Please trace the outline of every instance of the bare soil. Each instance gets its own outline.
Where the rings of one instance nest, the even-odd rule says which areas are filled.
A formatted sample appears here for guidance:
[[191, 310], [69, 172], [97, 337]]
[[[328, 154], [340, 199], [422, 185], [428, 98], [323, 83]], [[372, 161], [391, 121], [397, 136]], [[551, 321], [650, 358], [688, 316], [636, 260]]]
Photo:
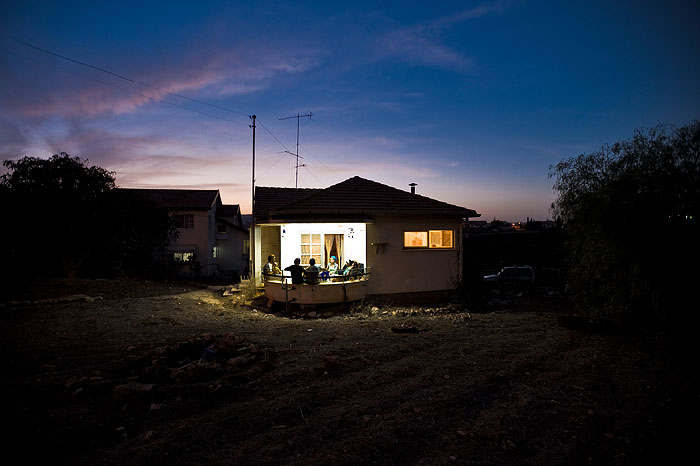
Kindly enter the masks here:
[[698, 428], [698, 343], [693, 333], [631, 332], [578, 317], [561, 297], [521, 298], [501, 302], [498, 311], [475, 314], [453, 306], [415, 307], [375, 306], [364, 302], [344, 309], [317, 309], [316, 314], [267, 312], [239, 296], [223, 297], [220, 288], [128, 280], [89, 280], [69, 286], [50, 281], [0, 308], [1, 376], [4, 458], [18, 457], [17, 463], [92, 465], [354, 465], [358, 464], [475, 465], [669, 464], [693, 450]]

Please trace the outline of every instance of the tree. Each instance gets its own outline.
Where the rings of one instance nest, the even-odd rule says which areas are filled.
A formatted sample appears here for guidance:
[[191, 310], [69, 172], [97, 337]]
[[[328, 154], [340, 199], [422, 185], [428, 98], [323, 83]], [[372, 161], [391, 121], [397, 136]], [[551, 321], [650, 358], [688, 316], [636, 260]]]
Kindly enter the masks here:
[[[169, 220], [167, 213], [142, 203], [126, 202], [125, 196], [119, 194], [112, 173], [100, 167], [88, 165], [88, 161], [61, 152], [46, 159], [27, 157], [2, 162], [7, 172], [0, 177], [0, 198], [5, 210], [6, 225], [2, 230], [4, 272], [9, 276], [52, 276], [63, 272], [71, 281], [84, 265], [89, 264], [94, 271], [137, 254], [149, 256], [146, 250], [152, 251], [168, 242]], [[136, 241], [134, 231], [142, 232], [149, 238]]]
[[621, 320], [640, 318], [675, 319], [690, 311], [683, 308], [689, 301], [698, 262], [698, 211], [700, 200], [700, 121], [678, 129], [666, 126], [658, 126], [647, 131], [638, 130], [631, 139], [604, 146], [597, 152], [564, 159], [550, 169], [550, 176], [555, 178], [554, 188], [558, 195], [551, 208], [558, 219], [564, 222], [570, 275], [569, 283], [574, 299], [592, 315]]

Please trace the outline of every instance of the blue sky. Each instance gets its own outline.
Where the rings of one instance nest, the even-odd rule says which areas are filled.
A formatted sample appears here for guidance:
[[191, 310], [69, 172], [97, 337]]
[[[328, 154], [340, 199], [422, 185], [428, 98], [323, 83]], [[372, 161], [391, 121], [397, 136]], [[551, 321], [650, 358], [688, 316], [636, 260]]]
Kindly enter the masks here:
[[[256, 185], [295, 187], [295, 158], [284, 151], [296, 152], [296, 119], [279, 119], [312, 111], [312, 119], [301, 119], [299, 187], [325, 187], [356, 175], [407, 190], [414, 181], [420, 194], [477, 210], [485, 220], [547, 219], [553, 196], [549, 166], [564, 158], [599, 149], [604, 144], [631, 137], [635, 130], [663, 123], [681, 126], [700, 118], [700, 8], [696, 2], [641, 1], [349, 2], [45, 2], [4, 0], [0, 9], [0, 159], [47, 155], [64, 151], [114, 171], [120, 187], [220, 188], [225, 203], [240, 203], [243, 213], [250, 212], [252, 134], [248, 115], [257, 114]], [[132, 81], [37, 50], [22, 42], [112, 72]]]

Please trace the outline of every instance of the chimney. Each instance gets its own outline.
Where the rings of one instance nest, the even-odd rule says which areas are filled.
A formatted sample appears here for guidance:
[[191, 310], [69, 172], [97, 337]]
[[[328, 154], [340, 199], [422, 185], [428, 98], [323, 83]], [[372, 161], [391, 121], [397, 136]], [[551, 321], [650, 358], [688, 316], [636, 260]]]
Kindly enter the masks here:
[[415, 194], [415, 186], [418, 184], [414, 183], [410, 183], [409, 185], [411, 188], [411, 194]]

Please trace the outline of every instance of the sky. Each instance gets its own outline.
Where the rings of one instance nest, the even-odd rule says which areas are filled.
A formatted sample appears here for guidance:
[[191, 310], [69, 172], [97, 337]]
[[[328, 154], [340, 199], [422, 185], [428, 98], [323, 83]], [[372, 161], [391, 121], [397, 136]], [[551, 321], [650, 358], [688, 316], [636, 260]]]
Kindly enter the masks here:
[[476, 210], [484, 220], [548, 220], [554, 196], [550, 167], [565, 158], [591, 152], [661, 123], [680, 127], [700, 118], [700, 3], [692, 1], [583, 1], [299, 2], [61, 1], [4, 0], [0, 5], [0, 160], [65, 152], [112, 171], [120, 187], [219, 189], [225, 204], [240, 204], [243, 214], [251, 212], [253, 134], [250, 115], [256, 115], [255, 185], [322, 189], [356, 175], [408, 191], [414, 182], [418, 194]]

